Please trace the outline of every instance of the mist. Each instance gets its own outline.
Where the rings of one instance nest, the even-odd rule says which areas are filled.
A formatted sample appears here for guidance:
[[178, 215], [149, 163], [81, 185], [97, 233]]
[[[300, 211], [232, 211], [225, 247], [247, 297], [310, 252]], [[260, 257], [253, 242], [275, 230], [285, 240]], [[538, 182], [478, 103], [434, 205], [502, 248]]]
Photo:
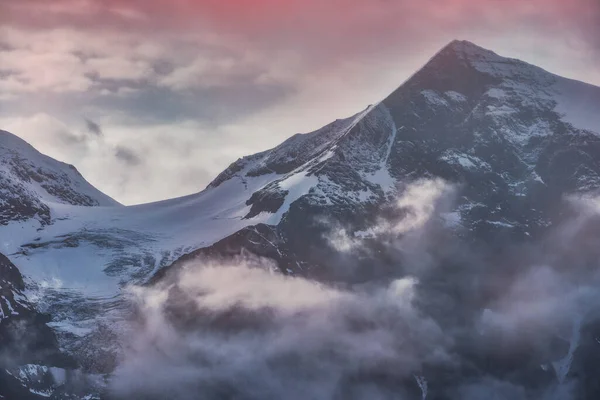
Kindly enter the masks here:
[[124, 349], [109, 386], [110, 396], [119, 399], [351, 399], [524, 399], [565, 400], [582, 398], [573, 364], [586, 327], [598, 314], [600, 275], [596, 270], [598, 229], [599, 202], [593, 195], [564, 198], [565, 220], [541, 238], [493, 252], [460, 239], [461, 226], [454, 217], [461, 186], [438, 180], [420, 180], [404, 188], [391, 206], [393, 212], [385, 212], [370, 228], [356, 233], [334, 223], [326, 241], [339, 257], [330, 267], [358, 271], [352, 260], [366, 257], [374, 270], [387, 271], [368, 283], [356, 284], [351, 279], [324, 283], [309, 278], [282, 274], [273, 261], [250, 255], [236, 258], [190, 262], [152, 287], [129, 287], [128, 294], [136, 312], [132, 323], [120, 338]]

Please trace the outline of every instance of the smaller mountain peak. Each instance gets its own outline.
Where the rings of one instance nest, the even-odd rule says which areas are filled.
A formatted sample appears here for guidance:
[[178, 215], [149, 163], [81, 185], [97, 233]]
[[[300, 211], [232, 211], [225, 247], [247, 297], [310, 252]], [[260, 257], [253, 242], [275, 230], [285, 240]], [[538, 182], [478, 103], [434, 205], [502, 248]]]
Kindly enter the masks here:
[[46, 215], [46, 220], [49, 221], [48, 207], [43, 202], [68, 204], [80, 206], [116, 206], [120, 204], [97, 189], [84, 179], [74, 166], [62, 162], [43, 154], [20, 137], [7, 131], [0, 129], [0, 162], [8, 167], [0, 173], [0, 181], [2, 185], [11, 196], [12, 200], [24, 203], [28, 201], [33, 205], [28, 209], [17, 208], [5, 219], [0, 218], [0, 224], [10, 220], [26, 219], [35, 216], [35, 214]]

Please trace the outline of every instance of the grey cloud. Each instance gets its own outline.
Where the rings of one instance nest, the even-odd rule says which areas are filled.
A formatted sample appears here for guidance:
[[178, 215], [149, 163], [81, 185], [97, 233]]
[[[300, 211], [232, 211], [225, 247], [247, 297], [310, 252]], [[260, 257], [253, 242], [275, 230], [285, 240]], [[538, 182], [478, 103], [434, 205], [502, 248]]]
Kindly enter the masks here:
[[[569, 31], [569, 40], [597, 53], [600, 21], [600, 4], [595, 0], [578, 0], [567, 3], [556, 0], [535, 0], [532, 4], [514, 0], [503, 1], [447, 0], [423, 3], [407, 1], [348, 1], [342, 8], [339, 1], [320, 2], [289, 0], [287, 7], [264, 0], [258, 1], [251, 6], [264, 12], [245, 12], [247, 5], [239, 3], [236, 11], [213, 2], [179, 3], [175, 6], [166, 1], [144, 2], [117, 0], [108, 2], [90, 1], [87, 8], [70, 0], [55, 1], [66, 9], [70, 4], [81, 12], [31, 12], [36, 9], [55, 8], [43, 5], [47, 2], [9, 0], [5, 6], [12, 14], [11, 25], [36, 30], [36, 21], [41, 16], [52, 21], [42, 23], [68, 27], [90, 33], [96, 28], [109, 26], [113, 31], [138, 37], [138, 42], [168, 40], [173, 48], [182, 45], [186, 40], [173, 40], [173, 35], [202, 37], [221, 53], [233, 49], [237, 54], [235, 65], [230, 72], [234, 76], [251, 70], [242, 56], [248, 48], [259, 56], [259, 68], [287, 60], [287, 69], [297, 69], [296, 74], [319, 74], [345, 64], [379, 63], [388, 60], [401, 61], [406, 55], [425, 50], [432, 52], [452, 39], [463, 37], [476, 41], [478, 37], [505, 36], [511, 27], [531, 27], [530, 36], [552, 37], [557, 23]], [[184, 87], [185, 68], [194, 64], [188, 61], [178, 60], [176, 69], [181, 72], [163, 82], [169, 87]], [[129, 20], [123, 26], [123, 14], [110, 12], [119, 8], [133, 10], [148, 17], [135, 21]], [[188, 58], [211, 46], [199, 40], [196, 52], [186, 52]], [[214, 74], [191, 82], [206, 84], [216, 80]], [[203, 63], [206, 68], [216, 57], [210, 56]], [[213, 68], [221, 72], [228, 68]], [[564, 43], [555, 43], [564, 48]], [[556, 37], [564, 40], [563, 35]]]
[[[143, 316], [142, 325], [135, 332], [135, 342], [116, 371], [112, 386], [113, 392], [123, 399], [141, 395], [150, 398], [164, 398], [187, 399], [191, 392], [204, 399], [237, 398], [284, 399], [359, 399], [368, 394], [372, 399], [389, 399], [420, 391], [411, 373], [425, 363], [452, 363], [445, 351], [446, 337], [433, 321], [418, 314], [410, 303], [414, 284], [411, 279], [394, 281], [390, 285], [369, 293], [341, 291], [299, 278], [287, 278], [269, 273], [268, 264], [239, 260], [229, 265], [191, 265], [189, 271], [168, 284], [154, 289], [135, 289], [134, 294]], [[161, 372], [159, 379], [154, 373], [159, 364]], [[154, 376], [151, 383], [143, 377]], [[425, 343], [437, 343], [434, 348]], [[407, 390], [402, 384], [409, 383]]]
[[103, 132], [101, 126], [97, 123], [88, 118], [84, 118], [84, 119], [86, 126], [88, 132], [95, 136], [103, 136]]
[[89, 100], [91, 104], [108, 111], [112, 109], [125, 110], [128, 117], [133, 123], [163, 123], [171, 121], [176, 122], [187, 119], [201, 121], [206, 124], [213, 126], [233, 123], [280, 101], [291, 94], [294, 89], [284, 85], [240, 85], [235, 86], [206, 88], [202, 89], [191, 89], [184, 93], [173, 92], [164, 88], [145, 87], [135, 86], [136, 91], [127, 96], [101, 96]]
[[[423, 3], [405, 0], [393, 1], [334, 0], [325, 2], [290, 0], [285, 5], [266, 0], [255, 1], [251, 6], [243, 2], [236, 2], [234, 8], [215, 2], [187, 2], [115, 0], [104, 2], [91, 0], [86, 8], [72, 0], [57, 0], [54, 6], [39, 0], [8, 0], [3, 2], [5, 19], [15, 25], [24, 24], [35, 27], [46, 27], [58, 24], [77, 27], [111, 26], [125, 31], [132, 30], [164, 33], [188, 31], [210, 31], [274, 48], [284, 48], [288, 45], [313, 56], [318, 54], [329, 60], [333, 57], [383, 53], [402, 46], [406, 51], [419, 42], [426, 44], [442, 32], [471, 32], [476, 29], [506, 32], [508, 28], [517, 25], [533, 25], [550, 34], [558, 26], [575, 33], [576, 38], [598, 51], [598, 28], [600, 20], [600, 4], [595, 0], [578, 0], [570, 2], [555, 0], [537, 0], [525, 3], [517, 0], [498, 1], [494, 0], [442, 0]], [[410, 43], [405, 44], [397, 40], [412, 35]], [[128, 18], [133, 12], [145, 16], [137, 19]], [[114, 12], [121, 8], [131, 12]], [[320, 61], [317, 56], [311, 61]]]
[[115, 149], [115, 157], [122, 162], [128, 165], [132, 166], [136, 166], [142, 164], [142, 160], [138, 154], [133, 150], [129, 148], [122, 146], [117, 146]]
[[[325, 240], [335, 252], [336, 261], [331, 260], [331, 266], [338, 266], [339, 273], [344, 275], [349, 273], [364, 278], [375, 279], [392, 274], [399, 276], [408, 274], [412, 276], [420, 277], [432, 273], [444, 257], [456, 256], [458, 244], [452, 237], [452, 229], [460, 229], [456, 226], [449, 226], [446, 220], [448, 213], [454, 210], [455, 200], [461, 186], [439, 179], [421, 179], [398, 187], [399, 195], [391, 204], [385, 206], [376, 220], [360, 232], [352, 232], [350, 228], [337, 225], [335, 221], [327, 220], [318, 221], [326, 228]], [[386, 255], [397, 265], [393, 267], [382, 265], [374, 265], [369, 262], [363, 265], [356, 260], [370, 260], [378, 257], [383, 247], [387, 251]]]
[[[300, 277], [292, 278], [269, 272], [275, 268], [268, 259], [244, 258], [189, 264], [181, 272], [170, 275], [159, 286], [131, 289], [141, 318], [125, 341], [128, 348], [110, 386], [119, 399], [138, 395], [187, 399], [191, 393], [206, 399], [229, 397], [240, 399], [409, 399], [422, 398], [415, 376], [425, 376], [429, 381], [429, 397], [456, 400], [502, 399], [531, 400], [572, 400], [577, 398], [576, 378], [561, 374], [565, 363], [578, 363], [578, 356], [569, 356], [569, 343], [599, 309], [600, 274], [585, 263], [599, 251], [582, 245], [581, 234], [596, 244], [600, 234], [596, 229], [592, 241], [590, 230], [598, 219], [596, 199], [586, 207], [577, 201], [564, 204], [573, 215], [542, 241], [512, 248], [510, 257], [483, 255], [454, 236], [435, 233], [448, 228], [436, 222], [453, 201], [447, 185], [439, 181], [418, 182], [399, 199], [400, 209], [412, 208], [383, 228], [381, 220], [372, 230], [386, 232], [375, 237], [381, 251], [390, 251], [395, 268], [368, 285], [323, 285]], [[402, 237], [417, 235], [426, 243], [416, 249], [403, 246]], [[579, 251], [580, 257], [563, 268], [564, 252]], [[429, 260], [423, 271], [418, 252]], [[372, 265], [381, 262], [370, 256]], [[499, 284], [493, 289], [485, 283]], [[156, 379], [157, 368], [163, 373]]]

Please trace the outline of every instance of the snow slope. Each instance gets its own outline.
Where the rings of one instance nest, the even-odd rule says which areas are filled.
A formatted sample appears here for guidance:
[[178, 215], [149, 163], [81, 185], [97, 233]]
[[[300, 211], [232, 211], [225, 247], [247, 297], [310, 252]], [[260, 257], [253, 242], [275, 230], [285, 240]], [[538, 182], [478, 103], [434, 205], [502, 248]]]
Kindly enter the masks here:
[[[285, 206], [274, 215], [264, 212], [248, 218], [251, 208], [250, 197], [267, 186], [274, 184], [289, 193], [286, 200], [287, 205], [308, 192], [317, 182], [305, 172], [306, 166], [325, 162], [330, 153], [325, 152], [333, 140], [346, 132], [364, 113], [348, 119], [339, 121], [320, 131], [324, 136], [312, 134], [296, 136], [288, 141], [288, 146], [281, 146], [247, 160], [239, 160], [233, 172], [229, 169], [222, 174], [225, 178], [219, 178], [200, 193], [180, 198], [147, 204], [125, 207], [85, 207], [68, 204], [44, 193], [36, 195], [49, 208], [50, 223], [42, 223], [36, 218], [12, 221], [0, 227], [0, 251], [9, 255], [32, 281], [44, 288], [59, 288], [82, 291], [93, 296], [110, 296], [116, 294], [122, 284], [143, 281], [153, 275], [160, 267], [168, 264], [181, 255], [194, 249], [207, 246], [247, 226], [262, 223], [277, 224], [285, 212]], [[267, 168], [271, 160], [297, 162], [294, 154], [302, 154], [308, 160], [288, 173], [269, 171], [258, 175], [257, 170]], [[321, 148], [311, 143], [306, 144], [307, 139], [323, 142]], [[31, 151], [24, 143], [17, 139], [14, 143]], [[302, 147], [303, 143], [313, 154], [306, 153]], [[11, 153], [5, 143], [5, 152]]]
[[[53, 315], [52, 326], [67, 335], [83, 337], [95, 330], [97, 322], [89, 318], [89, 309], [101, 308], [110, 311], [125, 285], [144, 282], [151, 277], [162, 267], [169, 265], [181, 256], [196, 249], [207, 246], [248, 226], [263, 223], [277, 224], [284, 211], [277, 214], [263, 213], [247, 218], [252, 206], [248, 202], [252, 195], [270, 183], [281, 180], [283, 188], [291, 192], [288, 203], [305, 194], [311, 188], [301, 174], [269, 173], [253, 176], [252, 172], [266, 164], [264, 157], [250, 162], [219, 185], [211, 185], [198, 194], [150, 204], [126, 207], [113, 207], [115, 203], [98, 196], [104, 206], [91, 207], [69, 204], [63, 199], [53, 196], [31, 183], [21, 192], [11, 192], [11, 199], [22, 203], [33, 199], [47, 209], [43, 221], [35, 215], [20, 215], [0, 226], [0, 252], [8, 255], [26, 277], [28, 284], [28, 295], [41, 309]], [[3, 133], [4, 154], [28, 155], [27, 164], [35, 170], [37, 166], [30, 160], [38, 156], [39, 165], [54, 172], [63, 165], [40, 155], [22, 141], [7, 133]], [[344, 133], [353, 119], [334, 124], [326, 133], [334, 137]], [[295, 147], [303, 140], [301, 135], [292, 140]], [[76, 303], [89, 305], [89, 307], [73, 307]], [[79, 181], [72, 187], [86, 186]], [[324, 141], [322, 137], [313, 134], [316, 140]], [[264, 156], [274, 158], [274, 151]], [[110, 312], [105, 312], [104, 316], [110, 319]]]

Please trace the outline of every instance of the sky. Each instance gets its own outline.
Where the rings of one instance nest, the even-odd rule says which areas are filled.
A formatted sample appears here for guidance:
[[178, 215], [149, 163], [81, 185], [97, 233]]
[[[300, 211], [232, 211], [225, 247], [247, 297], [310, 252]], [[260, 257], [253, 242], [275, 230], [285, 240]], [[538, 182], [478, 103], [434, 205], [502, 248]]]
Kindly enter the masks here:
[[600, 86], [600, 0], [189, 0], [0, 0], [0, 127], [20, 136], [47, 155], [75, 165], [93, 185], [124, 204], [144, 203], [198, 192], [236, 158], [273, 147], [295, 133], [310, 132], [338, 118], [345, 118], [384, 98], [424, 64], [438, 50], [453, 39], [468, 40], [506, 56], [522, 59], [564, 76]]

